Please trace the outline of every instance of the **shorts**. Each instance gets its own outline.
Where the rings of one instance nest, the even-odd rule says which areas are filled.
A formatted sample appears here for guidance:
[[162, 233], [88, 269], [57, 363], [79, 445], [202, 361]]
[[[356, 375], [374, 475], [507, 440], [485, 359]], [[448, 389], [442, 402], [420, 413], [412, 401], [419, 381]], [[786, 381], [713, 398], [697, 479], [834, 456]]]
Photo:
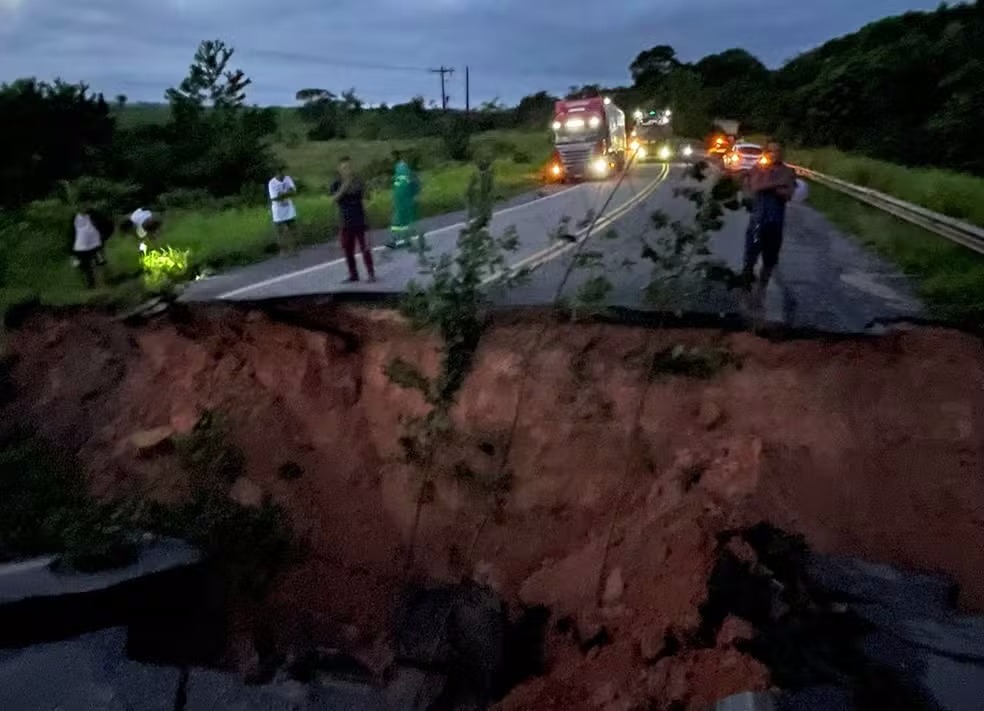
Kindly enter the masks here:
[[783, 225], [774, 223], [772, 224], [761, 224], [758, 229], [758, 238], [760, 245], [763, 267], [770, 269], [774, 269], [778, 263], [783, 240]]

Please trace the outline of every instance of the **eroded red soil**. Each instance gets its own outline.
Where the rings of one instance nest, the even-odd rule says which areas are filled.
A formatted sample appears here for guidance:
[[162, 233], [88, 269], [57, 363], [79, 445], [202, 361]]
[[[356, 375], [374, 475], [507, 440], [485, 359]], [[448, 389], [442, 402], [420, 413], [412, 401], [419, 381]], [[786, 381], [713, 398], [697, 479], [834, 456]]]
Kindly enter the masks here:
[[[541, 323], [503, 317], [487, 332], [455, 413], [456, 436], [437, 456], [434, 495], [423, 508], [411, 574], [432, 581], [475, 576], [515, 603], [549, 605], [555, 620], [569, 616], [581, 637], [605, 626], [612, 643], [586, 651], [567, 634], [552, 629], [546, 645], [550, 674], [514, 689], [503, 709], [630, 709], [647, 700], [658, 708], [677, 701], [694, 710], [735, 692], [769, 687], [768, 671], [733, 645], [750, 631], [730, 619], [712, 647], [664, 650], [664, 639], [696, 628], [720, 531], [764, 521], [804, 535], [812, 547], [950, 574], [962, 585], [962, 606], [984, 611], [984, 349], [979, 338], [953, 331], [922, 328], [872, 339], [770, 343], [749, 335], [690, 330], [662, 331], [599, 325], [551, 325], [542, 350], [527, 364], [524, 357]], [[288, 508], [298, 529], [310, 537], [312, 555], [282, 578], [260, 613], [285, 645], [307, 642], [339, 643], [379, 655], [395, 597], [401, 585], [422, 474], [402, 461], [400, 417], [423, 409], [419, 396], [391, 384], [382, 369], [396, 356], [435, 368], [434, 342], [413, 333], [391, 312], [350, 310], [321, 315], [320, 321], [345, 335], [280, 323], [260, 313], [210, 308], [132, 328], [93, 313], [36, 316], [12, 335], [19, 414], [37, 423], [46, 435], [79, 449], [101, 493], [147, 490], [164, 500], [183, 496], [189, 487], [172, 457], [138, 458], [128, 440], [134, 432], [164, 426], [187, 432], [206, 408], [225, 412], [247, 457], [248, 480]], [[743, 363], [706, 381], [669, 377], [645, 386], [647, 354], [674, 343], [729, 348]], [[508, 460], [510, 487], [505, 495], [482, 483], [493, 480], [510, 432], [525, 368], [529, 378]], [[304, 476], [288, 482], [276, 473], [285, 462], [300, 464]]]

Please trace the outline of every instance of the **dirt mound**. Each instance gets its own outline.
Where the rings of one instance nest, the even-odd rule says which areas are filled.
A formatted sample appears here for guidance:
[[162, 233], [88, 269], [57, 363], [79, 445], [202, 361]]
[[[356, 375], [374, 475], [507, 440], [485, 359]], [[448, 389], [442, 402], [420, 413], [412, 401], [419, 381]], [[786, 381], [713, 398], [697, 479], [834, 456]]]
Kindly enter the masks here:
[[[947, 573], [961, 584], [966, 609], [984, 610], [984, 481], [984, 350], [978, 338], [947, 330], [918, 329], [870, 339], [769, 342], [741, 333], [556, 324], [530, 364], [524, 356], [540, 325], [517, 319], [495, 322], [485, 336], [453, 417], [456, 436], [436, 456], [434, 486], [421, 511], [410, 572], [418, 579], [449, 582], [472, 576], [494, 588], [516, 607], [546, 605], [552, 614], [546, 642], [548, 674], [517, 687], [502, 708], [634, 708], [648, 700], [657, 707], [699, 708], [733, 692], [769, 687], [769, 671], [738, 643], [755, 632], [736, 617], [723, 621], [715, 637], [698, 642], [711, 575], [722, 551], [718, 534], [764, 521], [803, 535], [814, 548]], [[412, 332], [390, 312], [351, 309], [287, 317], [213, 307], [184, 310], [151, 324], [129, 327], [97, 313], [34, 316], [11, 336], [17, 397], [3, 417], [27, 418], [52, 439], [79, 451], [96, 490], [106, 496], [137, 489], [167, 501], [187, 495], [189, 483], [171, 455], [133, 444], [190, 430], [205, 411], [222, 411], [246, 457], [246, 480], [234, 487], [246, 503], [270, 496], [285, 506], [310, 542], [309, 558], [286, 574], [247, 625], [261, 627], [283, 648], [322, 643], [378, 656], [404, 576], [422, 474], [404, 462], [399, 441], [403, 418], [424, 410], [420, 396], [395, 386], [382, 371], [396, 356], [435, 370], [435, 343]], [[667, 368], [649, 381], [653, 353], [700, 353], [708, 349], [728, 354], [705, 379]], [[527, 367], [529, 381], [505, 469], [500, 466]]]

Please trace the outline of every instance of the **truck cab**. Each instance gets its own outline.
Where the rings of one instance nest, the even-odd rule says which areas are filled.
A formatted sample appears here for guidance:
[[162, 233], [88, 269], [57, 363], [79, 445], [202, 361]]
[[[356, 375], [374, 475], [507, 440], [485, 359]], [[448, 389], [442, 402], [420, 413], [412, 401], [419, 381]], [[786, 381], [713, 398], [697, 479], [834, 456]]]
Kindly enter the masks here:
[[590, 99], [565, 100], [556, 102], [552, 128], [554, 134], [555, 160], [551, 167], [552, 178], [562, 180], [603, 179], [624, 168], [626, 160], [627, 140], [625, 114], [607, 98], [595, 97]]

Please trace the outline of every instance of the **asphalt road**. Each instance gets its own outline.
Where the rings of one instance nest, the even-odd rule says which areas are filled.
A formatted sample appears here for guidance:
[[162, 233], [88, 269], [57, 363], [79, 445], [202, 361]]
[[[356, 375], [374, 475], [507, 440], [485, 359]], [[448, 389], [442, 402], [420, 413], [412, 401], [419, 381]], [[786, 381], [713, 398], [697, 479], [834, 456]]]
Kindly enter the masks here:
[[[550, 237], [566, 217], [570, 223], [569, 232], [578, 233], [577, 224], [596, 214], [598, 221], [586, 247], [605, 253], [604, 275], [615, 286], [608, 300], [611, 305], [635, 309], [655, 308], [646, 301], [646, 287], [654, 276], [641, 260], [640, 236], [645, 234], [651, 213], [657, 209], [685, 222], [693, 215], [690, 203], [674, 196], [674, 188], [686, 183], [685, 168], [644, 165], [633, 168], [618, 186], [615, 180], [547, 189], [536, 195], [524, 196], [498, 207], [491, 226], [495, 233], [514, 227], [521, 241], [518, 251], [510, 256], [510, 263], [537, 267], [527, 282], [515, 288], [491, 287], [497, 305], [540, 305], [553, 303], [575, 252], [575, 245]], [[879, 322], [922, 316], [923, 309], [906, 278], [891, 265], [864, 250], [808, 206], [794, 203], [789, 209], [785, 241], [777, 275], [766, 296], [765, 319], [771, 323], [836, 332], [863, 332]], [[197, 282], [185, 293], [184, 300], [259, 300], [294, 296], [344, 294], [350, 298], [400, 292], [411, 279], [421, 279], [416, 255], [404, 250], [392, 251], [376, 246], [378, 283], [342, 284], [347, 272], [337, 246], [332, 243]], [[743, 313], [736, 295], [717, 285], [695, 282], [676, 285], [659, 306], [676, 311], [731, 315]], [[724, 228], [712, 239], [713, 255], [737, 270], [741, 264], [747, 213], [737, 212], [727, 215]], [[460, 213], [424, 221], [434, 253], [452, 250], [465, 215]], [[571, 271], [561, 296], [571, 298], [585, 281], [600, 272], [577, 269]], [[374, 244], [381, 245], [386, 233], [373, 233]]]

